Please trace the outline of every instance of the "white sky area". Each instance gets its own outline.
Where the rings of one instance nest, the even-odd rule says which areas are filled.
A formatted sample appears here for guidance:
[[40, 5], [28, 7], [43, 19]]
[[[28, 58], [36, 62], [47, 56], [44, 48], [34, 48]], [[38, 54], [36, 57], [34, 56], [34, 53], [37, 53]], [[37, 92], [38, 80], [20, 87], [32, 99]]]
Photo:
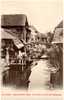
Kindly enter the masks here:
[[53, 30], [58, 23], [62, 20], [63, 10], [62, 5], [63, 7], [62, 2], [64, 0], [1, 0], [1, 13], [4, 14], [26, 14], [28, 19], [28, 21], [30, 25], [34, 25], [39, 32], [44, 33], [48, 32], [49, 31], [53, 31]]

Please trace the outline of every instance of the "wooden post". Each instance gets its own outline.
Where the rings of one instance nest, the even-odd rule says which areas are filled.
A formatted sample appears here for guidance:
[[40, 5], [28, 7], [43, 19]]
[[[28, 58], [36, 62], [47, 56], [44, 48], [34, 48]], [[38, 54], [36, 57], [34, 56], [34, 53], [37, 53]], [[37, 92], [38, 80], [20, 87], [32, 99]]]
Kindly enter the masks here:
[[19, 49], [19, 63], [21, 63], [21, 51]]
[[22, 59], [22, 73], [23, 71], [23, 64], [24, 66], [23, 57]]
[[8, 65], [9, 63], [9, 50], [8, 52], [9, 48], [6, 48], [6, 61]]

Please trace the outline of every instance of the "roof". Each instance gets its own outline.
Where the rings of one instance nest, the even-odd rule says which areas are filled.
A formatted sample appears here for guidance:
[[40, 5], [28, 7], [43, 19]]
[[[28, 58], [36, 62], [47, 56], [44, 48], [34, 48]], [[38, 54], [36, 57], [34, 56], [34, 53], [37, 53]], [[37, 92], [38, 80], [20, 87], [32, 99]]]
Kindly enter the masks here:
[[8, 26], [24, 26], [29, 23], [27, 21], [27, 16], [23, 14], [15, 14], [13, 15], [2, 15], [1, 18], [1, 26], [5, 26], [3, 27]]
[[63, 28], [56, 28], [55, 30], [54, 37], [52, 42], [55, 43], [63, 43]]
[[30, 26], [29, 27], [30, 30], [36, 32], [34, 33], [39, 33], [37, 29], [32, 25]]
[[21, 41], [17, 38], [12, 35], [7, 31], [5, 29], [1, 29], [1, 39], [12, 39], [15, 45], [18, 49], [20, 49], [25, 45], [21, 42], [23, 41]]
[[15, 37], [11, 35], [11, 34], [7, 32], [3, 29], [1, 29], [1, 39], [14, 39]]
[[34, 35], [38, 36], [36, 37], [46, 38], [46, 35], [42, 33], [39, 32], [35, 27], [31, 25], [32, 26], [27, 27], [29, 28], [30, 31], [31, 29], [31, 34]]
[[63, 28], [63, 21], [62, 21], [55, 27], [58, 28]]
[[54, 31], [54, 35], [52, 43], [63, 43], [63, 20], [55, 27]]

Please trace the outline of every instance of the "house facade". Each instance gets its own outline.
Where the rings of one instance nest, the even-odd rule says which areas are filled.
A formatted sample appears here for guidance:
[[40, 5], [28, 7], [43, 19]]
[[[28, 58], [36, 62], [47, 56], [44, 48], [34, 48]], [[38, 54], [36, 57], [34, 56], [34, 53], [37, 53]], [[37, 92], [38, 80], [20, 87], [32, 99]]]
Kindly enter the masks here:
[[[28, 83], [28, 79], [31, 71], [30, 70], [29, 68], [26, 72], [26, 62], [25, 58], [26, 54], [26, 50], [25, 46], [24, 46], [27, 41], [28, 29], [28, 25], [27, 16], [23, 14], [17, 14], [15, 15], [2, 15], [1, 18], [1, 38], [2, 36], [1, 41], [1, 53], [2, 63], [2, 67], [4, 67], [3, 70], [3, 83], [8, 84], [8, 83], [11, 84], [25, 86], [27, 87]], [[26, 77], [25, 78], [23, 74], [23, 77], [21, 73], [22, 73], [22, 71], [24, 73]], [[25, 69], [25, 74], [24, 72]], [[8, 75], [7, 73], [8, 71]], [[20, 77], [20, 81], [19, 79]], [[30, 32], [29, 33], [30, 35]]]

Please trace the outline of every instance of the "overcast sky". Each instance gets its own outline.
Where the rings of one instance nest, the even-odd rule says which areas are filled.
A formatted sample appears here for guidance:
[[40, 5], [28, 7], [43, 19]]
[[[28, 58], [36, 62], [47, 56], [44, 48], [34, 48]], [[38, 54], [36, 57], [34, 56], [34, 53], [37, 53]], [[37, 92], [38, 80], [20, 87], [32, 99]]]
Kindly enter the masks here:
[[1, 5], [2, 3], [1, 8], [2, 14], [26, 14], [28, 19], [28, 21], [30, 25], [34, 25], [37, 29], [39, 31], [42, 33], [46, 33], [48, 31], [52, 31], [57, 24], [62, 20], [62, 12], [63, 14], [62, 7], [62, 1], [64, 0], [1, 0]]

